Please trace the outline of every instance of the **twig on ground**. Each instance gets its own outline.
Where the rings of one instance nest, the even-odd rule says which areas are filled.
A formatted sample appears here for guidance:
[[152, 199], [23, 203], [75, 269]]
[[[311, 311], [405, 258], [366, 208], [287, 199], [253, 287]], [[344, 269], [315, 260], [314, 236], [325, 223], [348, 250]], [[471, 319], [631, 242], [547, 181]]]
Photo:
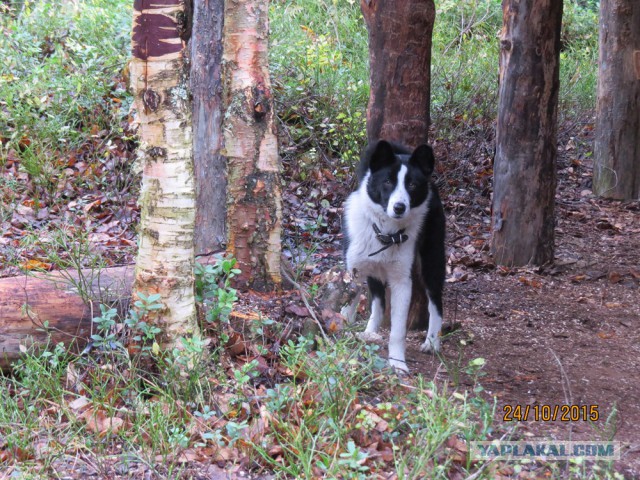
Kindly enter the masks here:
[[298, 283], [290, 276], [286, 269], [282, 268], [281, 272], [288, 282], [296, 288], [300, 294], [300, 296], [311, 316], [317, 325], [324, 339], [328, 343], [332, 343], [328, 336], [327, 336], [321, 323], [316, 314], [314, 309], [311, 305], [307, 299], [308, 292]]

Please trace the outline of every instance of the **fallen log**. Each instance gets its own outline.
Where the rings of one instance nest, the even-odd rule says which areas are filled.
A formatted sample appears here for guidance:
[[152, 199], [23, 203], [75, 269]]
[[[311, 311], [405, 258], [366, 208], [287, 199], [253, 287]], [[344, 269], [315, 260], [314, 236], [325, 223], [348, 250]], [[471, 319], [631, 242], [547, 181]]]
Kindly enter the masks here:
[[45, 344], [49, 338], [53, 345], [62, 342], [67, 346], [73, 343], [76, 349], [83, 348], [92, 333], [92, 318], [100, 315], [99, 303], [123, 310], [127, 309], [132, 285], [134, 266], [129, 265], [98, 270], [67, 271], [16, 277], [0, 278], [0, 369], [7, 370], [11, 368], [11, 363], [19, 358], [24, 348], [34, 344]]

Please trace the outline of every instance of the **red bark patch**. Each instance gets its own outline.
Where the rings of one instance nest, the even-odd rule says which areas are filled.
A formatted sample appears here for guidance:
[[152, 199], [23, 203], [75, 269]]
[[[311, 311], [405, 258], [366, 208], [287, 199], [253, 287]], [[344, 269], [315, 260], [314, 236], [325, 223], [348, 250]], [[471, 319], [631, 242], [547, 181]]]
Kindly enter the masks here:
[[173, 43], [166, 40], [180, 38], [180, 27], [177, 21], [169, 16], [157, 13], [142, 13], [156, 9], [171, 6], [175, 6], [180, 4], [180, 0], [135, 0], [134, 5], [134, 9], [141, 14], [136, 18], [132, 36], [132, 53], [135, 58], [145, 60], [152, 56], [156, 57], [179, 52], [183, 47], [182, 42]]

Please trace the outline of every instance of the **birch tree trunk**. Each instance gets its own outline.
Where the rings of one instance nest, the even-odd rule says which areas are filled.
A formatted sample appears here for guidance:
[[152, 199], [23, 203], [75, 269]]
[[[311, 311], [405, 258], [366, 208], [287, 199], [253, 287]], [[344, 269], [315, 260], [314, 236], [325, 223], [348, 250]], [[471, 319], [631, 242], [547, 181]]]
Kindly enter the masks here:
[[222, 154], [223, 145], [222, 122], [222, 94], [221, 71], [223, 42], [222, 38], [224, 18], [224, 0], [194, 0], [193, 25], [191, 40], [191, 68], [190, 77], [193, 100], [193, 150], [196, 186], [196, 208], [195, 251], [197, 256], [214, 251], [223, 250], [226, 244], [226, 160]]
[[539, 265], [552, 261], [554, 256], [554, 207], [556, 184], [557, 131], [557, 105], [559, 85], [559, 64], [562, 0], [503, 0], [503, 29], [501, 40], [499, 100], [494, 168], [493, 225], [492, 252], [497, 264], [511, 266], [532, 264]]
[[601, 0], [600, 6], [598, 82], [596, 125], [596, 134], [594, 148], [594, 169], [593, 190], [595, 194], [613, 199], [640, 199], [640, 2], [636, 0]]
[[280, 159], [278, 155], [273, 103], [268, 67], [268, 0], [236, 0], [226, 2], [225, 9], [224, 44], [224, 95], [225, 116], [223, 125], [228, 171], [227, 218], [228, 240], [227, 251], [237, 259], [242, 273], [237, 278], [240, 287], [266, 291], [278, 288], [280, 284], [281, 220]]
[[188, 71], [185, 46], [190, 30], [190, 14], [182, 0], [135, 0], [132, 40], [133, 58], [130, 65], [131, 78], [139, 124], [140, 145], [137, 151], [143, 167], [142, 183], [139, 201], [141, 212], [139, 232], [139, 246], [133, 289], [134, 293], [160, 294], [164, 309], [152, 312], [148, 321], [162, 329], [164, 335], [158, 342], [164, 346], [174, 346], [178, 338], [197, 333], [193, 279], [195, 199], [192, 150], [191, 101], [188, 88]]

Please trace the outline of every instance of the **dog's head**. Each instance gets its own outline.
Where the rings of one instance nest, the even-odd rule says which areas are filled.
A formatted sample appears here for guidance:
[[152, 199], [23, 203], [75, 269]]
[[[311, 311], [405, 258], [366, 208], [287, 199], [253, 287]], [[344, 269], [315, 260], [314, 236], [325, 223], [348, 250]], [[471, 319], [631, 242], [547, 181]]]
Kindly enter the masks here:
[[424, 143], [411, 152], [403, 147], [381, 140], [369, 148], [365, 154], [365, 163], [369, 176], [367, 186], [367, 192], [372, 201], [381, 206], [389, 217], [396, 219], [402, 219], [409, 215], [411, 209], [423, 204], [428, 198], [430, 187], [430, 178], [434, 168], [435, 161], [432, 148]]

